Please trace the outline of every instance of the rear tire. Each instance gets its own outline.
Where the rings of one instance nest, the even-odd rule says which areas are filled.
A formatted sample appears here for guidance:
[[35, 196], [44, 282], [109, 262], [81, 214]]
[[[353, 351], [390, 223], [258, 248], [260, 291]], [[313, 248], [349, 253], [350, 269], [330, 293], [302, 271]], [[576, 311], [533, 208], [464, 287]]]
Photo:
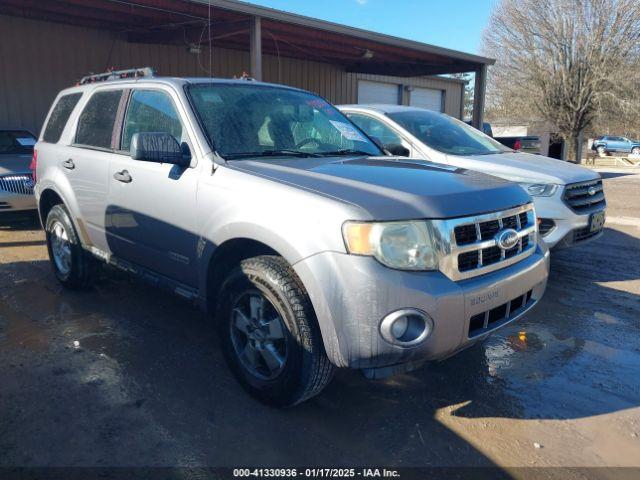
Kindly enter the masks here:
[[55, 276], [64, 287], [75, 290], [87, 288], [94, 280], [97, 263], [82, 247], [68, 211], [64, 205], [60, 204], [52, 207], [47, 216], [45, 224], [46, 241], [50, 260]]
[[605, 157], [607, 154], [607, 152], [604, 146], [598, 146], [596, 150], [597, 150], [598, 155], [601, 157]]
[[220, 291], [216, 316], [224, 354], [230, 368], [240, 383], [250, 394], [263, 403], [278, 407], [291, 407], [319, 394], [332, 378], [334, 369], [326, 354], [314, 310], [303, 285], [289, 265], [283, 258], [276, 256], [260, 256], [244, 260], [225, 280]]
[[634, 147], [631, 149], [631, 153], [635, 155], [640, 155], [640, 147]]

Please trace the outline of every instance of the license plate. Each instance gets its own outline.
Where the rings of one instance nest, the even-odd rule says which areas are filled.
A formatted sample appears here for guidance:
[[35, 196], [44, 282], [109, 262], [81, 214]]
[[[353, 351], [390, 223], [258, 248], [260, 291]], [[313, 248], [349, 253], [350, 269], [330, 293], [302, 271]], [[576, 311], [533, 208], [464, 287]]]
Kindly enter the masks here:
[[589, 221], [590, 228], [590, 232], [595, 232], [600, 230], [603, 228], [605, 221], [605, 211], [594, 213], [590, 216], [590, 223]]

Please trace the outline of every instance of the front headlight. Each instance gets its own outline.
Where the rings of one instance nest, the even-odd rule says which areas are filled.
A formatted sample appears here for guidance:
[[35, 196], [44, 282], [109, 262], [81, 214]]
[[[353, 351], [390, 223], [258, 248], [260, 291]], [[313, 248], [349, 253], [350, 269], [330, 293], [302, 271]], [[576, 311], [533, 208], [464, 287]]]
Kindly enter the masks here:
[[373, 256], [381, 263], [391, 268], [406, 270], [434, 270], [438, 268], [438, 257], [432, 241], [427, 221], [407, 221], [405, 222], [365, 223], [355, 222], [346, 222], [343, 227], [343, 235], [348, 252], [352, 254]]
[[532, 196], [544, 197], [548, 197], [553, 195], [557, 191], [558, 185], [554, 184], [535, 184], [521, 183], [520, 185]]

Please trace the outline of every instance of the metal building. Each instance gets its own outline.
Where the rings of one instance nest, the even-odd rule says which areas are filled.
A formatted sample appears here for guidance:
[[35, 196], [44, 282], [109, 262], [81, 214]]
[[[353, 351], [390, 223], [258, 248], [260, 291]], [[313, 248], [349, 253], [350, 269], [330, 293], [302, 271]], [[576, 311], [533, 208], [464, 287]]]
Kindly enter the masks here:
[[21, 127], [38, 133], [51, 102], [59, 90], [71, 85], [87, 73], [152, 65], [160, 75], [234, 77], [246, 72], [256, 79], [295, 86], [318, 93], [333, 103], [395, 103], [421, 106], [441, 111], [457, 117], [462, 117], [464, 86], [462, 81], [437, 75], [475, 71], [474, 123], [482, 122], [487, 65], [494, 63], [491, 59], [231, 0], [0, 0], [0, 126]]

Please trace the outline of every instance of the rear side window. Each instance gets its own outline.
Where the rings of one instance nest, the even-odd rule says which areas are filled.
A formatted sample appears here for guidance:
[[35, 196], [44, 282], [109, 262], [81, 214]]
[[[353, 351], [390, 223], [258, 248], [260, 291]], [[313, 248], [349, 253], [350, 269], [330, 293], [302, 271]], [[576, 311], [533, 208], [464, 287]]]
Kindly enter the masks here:
[[82, 95], [82, 93], [76, 93], [63, 96], [59, 99], [52, 112], [43, 134], [43, 141], [50, 143], [57, 143], [72, 112]]
[[80, 116], [77, 129], [75, 143], [81, 145], [105, 149], [111, 149], [113, 129], [123, 91], [121, 90], [111, 90], [105, 91], [97, 92], [90, 98]]

